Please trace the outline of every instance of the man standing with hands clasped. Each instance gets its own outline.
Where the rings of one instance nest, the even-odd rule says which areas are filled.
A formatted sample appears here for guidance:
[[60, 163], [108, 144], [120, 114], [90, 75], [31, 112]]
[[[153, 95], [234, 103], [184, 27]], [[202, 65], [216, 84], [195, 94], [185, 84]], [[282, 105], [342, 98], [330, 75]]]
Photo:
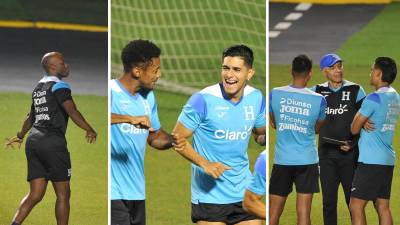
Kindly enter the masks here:
[[358, 135], [352, 135], [350, 131], [350, 125], [365, 96], [363, 88], [359, 85], [343, 79], [344, 70], [343, 67], [343, 61], [337, 54], [325, 54], [320, 61], [320, 69], [328, 81], [315, 86], [311, 89], [324, 96], [327, 102], [325, 125], [320, 128], [318, 151], [319, 153], [320, 178], [323, 197], [323, 216], [325, 225], [337, 225], [337, 210], [338, 192], [339, 184], [342, 185], [347, 206], [349, 205], [350, 197], [350, 191], [356, 165], [358, 154]]

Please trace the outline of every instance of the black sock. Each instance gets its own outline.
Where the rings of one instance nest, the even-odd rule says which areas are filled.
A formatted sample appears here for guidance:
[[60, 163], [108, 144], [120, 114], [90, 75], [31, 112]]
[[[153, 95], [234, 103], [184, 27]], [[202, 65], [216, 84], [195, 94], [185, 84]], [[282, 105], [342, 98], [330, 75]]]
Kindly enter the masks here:
[[15, 222], [14, 222], [10, 225], [21, 225], [19, 224]]

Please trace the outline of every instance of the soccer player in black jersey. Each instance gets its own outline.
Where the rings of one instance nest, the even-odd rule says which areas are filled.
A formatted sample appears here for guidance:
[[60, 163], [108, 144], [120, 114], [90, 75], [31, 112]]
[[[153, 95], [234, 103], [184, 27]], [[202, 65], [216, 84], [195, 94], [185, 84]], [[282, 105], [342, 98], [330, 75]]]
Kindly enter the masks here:
[[[328, 81], [311, 88], [316, 92], [325, 96], [327, 103], [325, 122], [320, 131], [318, 148], [319, 154], [320, 177], [323, 197], [323, 216], [325, 225], [337, 225], [337, 204], [339, 183], [343, 188], [347, 206], [349, 205], [350, 197], [350, 192], [358, 155], [357, 136], [352, 135], [350, 131], [350, 125], [365, 96], [363, 88], [359, 85], [343, 79], [343, 61], [337, 54], [328, 54], [323, 56], [320, 62], [320, 68], [322, 72], [326, 77]], [[343, 141], [341, 142], [335, 142], [334, 140]]]
[[28, 174], [27, 179], [30, 184], [30, 191], [22, 200], [18, 209], [13, 219], [12, 225], [20, 225], [25, 219], [36, 204], [40, 202], [46, 191], [47, 185], [49, 180], [51, 181], [57, 198], [55, 205], [55, 210], [57, 225], [68, 225], [70, 203], [69, 205], [70, 193], [71, 163], [65, 136], [69, 116], [80, 128], [86, 131], [86, 138], [89, 143], [94, 143], [96, 139], [97, 134], [77, 109], [71, 95], [71, 90], [69, 85], [61, 80], [69, 75], [69, 66], [64, 61], [63, 54], [56, 52], [51, 52], [44, 55], [42, 59], [42, 65], [46, 74], [39, 82], [32, 92], [32, 102], [31, 109], [23, 123], [21, 130], [13, 138], [7, 139], [6, 147], [13, 147], [14, 143], [20, 147], [26, 133], [31, 130], [26, 141], [25, 149], [28, 166]]

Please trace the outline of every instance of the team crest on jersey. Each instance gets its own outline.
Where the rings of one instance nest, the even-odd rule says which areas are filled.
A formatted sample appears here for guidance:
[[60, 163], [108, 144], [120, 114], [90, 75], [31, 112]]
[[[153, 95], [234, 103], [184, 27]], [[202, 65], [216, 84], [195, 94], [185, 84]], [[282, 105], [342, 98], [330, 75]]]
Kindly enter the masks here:
[[352, 92], [348, 91], [343, 91], [342, 94], [342, 101], [350, 101], [350, 93]]
[[255, 106], [243, 106], [245, 113], [245, 118], [246, 122], [248, 120], [255, 120], [254, 107]]

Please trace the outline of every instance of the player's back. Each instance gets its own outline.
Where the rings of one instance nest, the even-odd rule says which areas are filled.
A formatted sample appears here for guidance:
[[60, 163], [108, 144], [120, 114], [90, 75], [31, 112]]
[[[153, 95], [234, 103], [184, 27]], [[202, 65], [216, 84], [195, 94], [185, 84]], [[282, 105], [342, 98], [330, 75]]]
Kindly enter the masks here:
[[31, 135], [39, 137], [44, 135], [53, 134], [64, 137], [67, 127], [68, 115], [61, 105], [63, 101], [68, 99], [72, 99], [70, 90], [70, 86], [66, 83], [54, 76], [44, 76], [39, 82], [32, 92], [32, 104], [31, 108], [32, 118], [32, 128]]
[[272, 89], [270, 96], [270, 109], [274, 116], [276, 128], [275, 160], [275, 164], [286, 165], [301, 165], [314, 164], [318, 162], [318, 156], [316, 151], [315, 136], [315, 126], [318, 120], [323, 120], [325, 117], [326, 102], [324, 97], [306, 88], [297, 88], [290, 86], [285, 86]]
[[395, 152], [392, 145], [394, 133], [400, 110], [400, 100], [399, 95], [395, 89], [391, 87], [382, 87], [373, 93], [369, 94], [365, 99], [360, 110], [360, 113], [374, 123], [374, 130], [367, 132], [362, 129], [359, 144], [360, 152], [359, 161], [365, 163], [371, 164], [394, 165], [396, 157], [395, 156]]

